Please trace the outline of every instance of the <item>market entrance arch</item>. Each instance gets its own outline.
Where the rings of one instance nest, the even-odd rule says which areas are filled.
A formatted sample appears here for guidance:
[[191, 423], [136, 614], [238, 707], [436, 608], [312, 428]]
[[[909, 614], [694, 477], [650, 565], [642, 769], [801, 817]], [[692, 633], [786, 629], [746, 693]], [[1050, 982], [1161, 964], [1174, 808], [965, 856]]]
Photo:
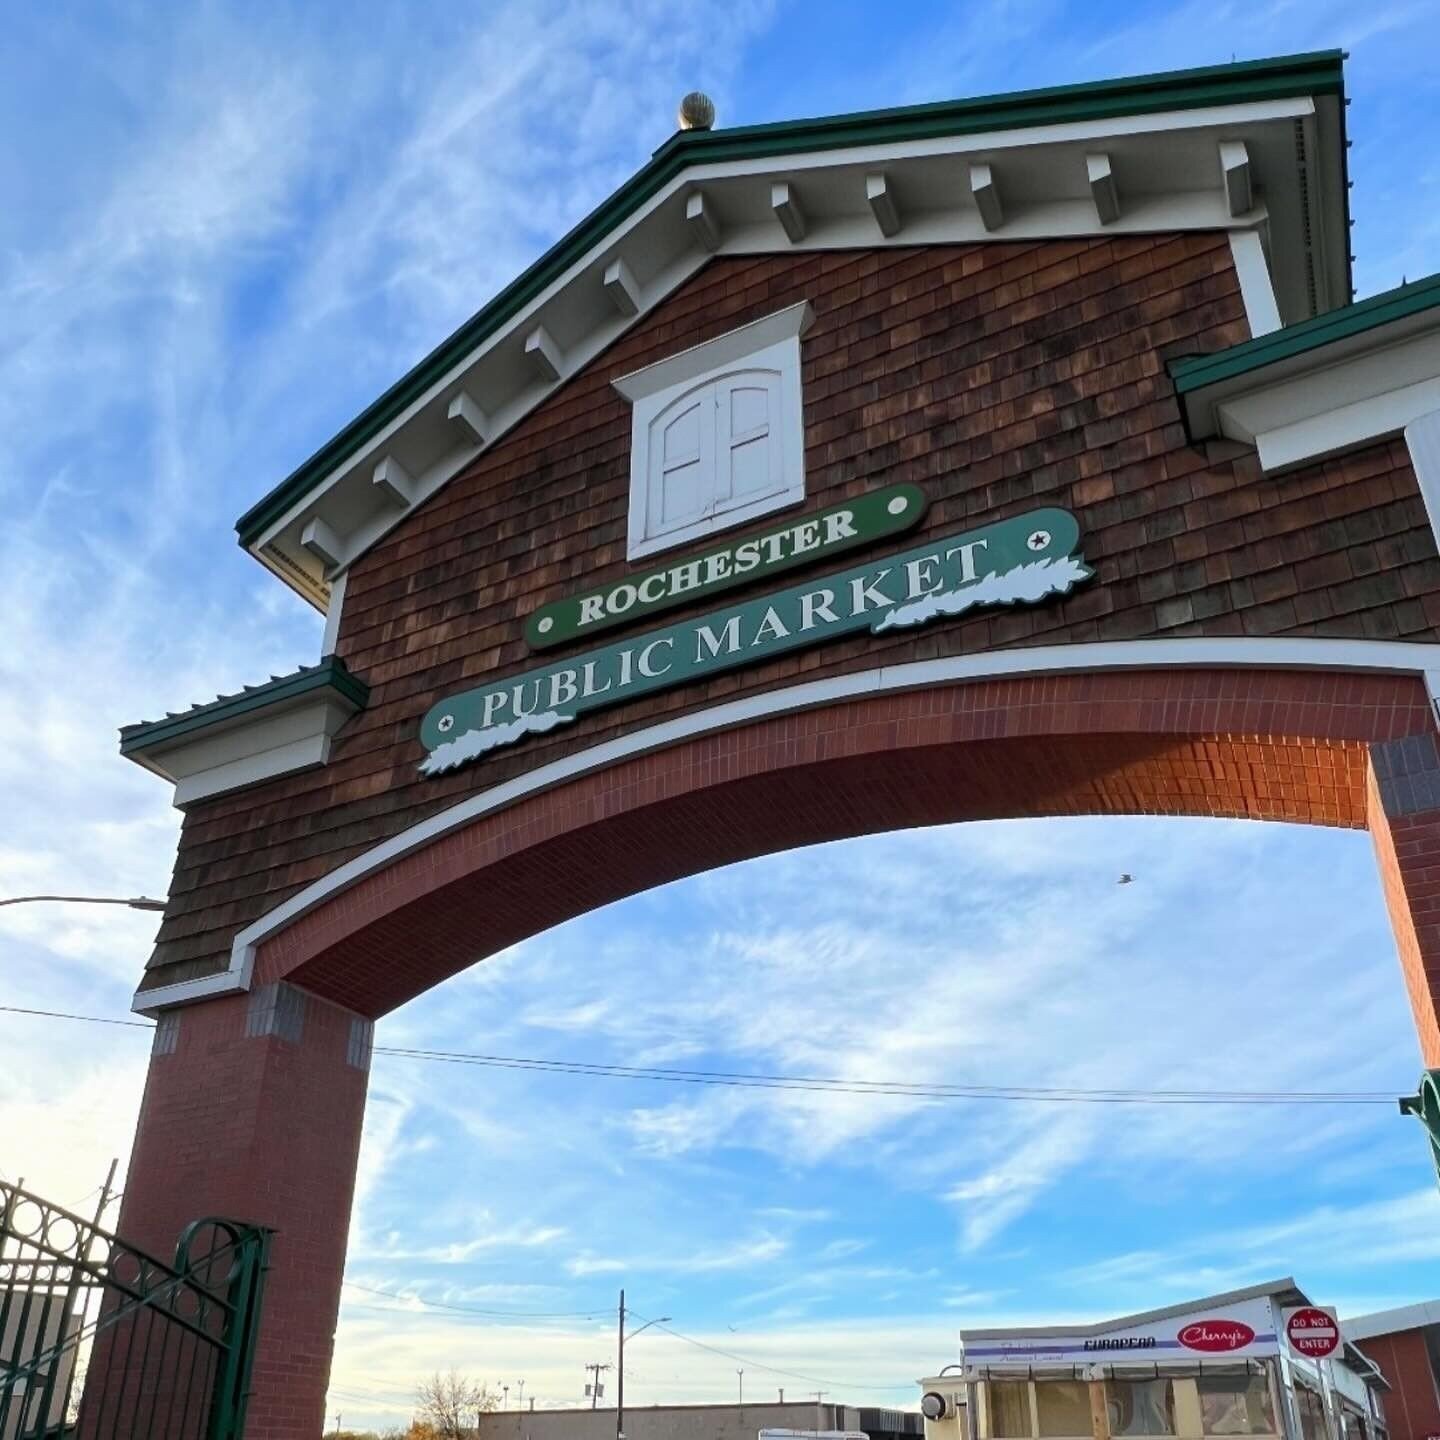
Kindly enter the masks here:
[[124, 1225], [157, 1244], [198, 1210], [260, 1216], [278, 1228], [250, 1422], [259, 1435], [301, 1434], [322, 1415], [363, 1114], [372, 1020], [494, 951], [587, 910], [682, 875], [795, 846], [909, 826], [1013, 816], [1142, 814], [1232, 816], [1371, 829], [1426, 1064], [1440, 1064], [1437, 929], [1426, 916], [1440, 850], [1440, 808], [1415, 809], [1414, 793], [1440, 781], [1431, 698], [1407, 646], [1394, 646], [1395, 670], [1202, 666], [1132, 670], [1077, 670], [896, 688], [784, 712], [611, 761], [470, 818], [464, 811], [381, 853], [351, 883], [313, 889], [295, 918], [255, 944], [248, 990], [165, 1013], [126, 1189]]
[[185, 818], [168, 908], [134, 1005], [158, 1024], [120, 1224], [128, 1238], [163, 1251], [197, 1213], [222, 1213], [277, 1229], [249, 1421], [252, 1440], [320, 1433], [375, 1019], [504, 946], [623, 896], [725, 863], [830, 839], [969, 819], [1059, 815], [1210, 814], [1370, 829], [1426, 1064], [1440, 1064], [1440, 756], [1436, 736], [1440, 579], [1433, 498], [1440, 495], [1440, 282], [1349, 304], [1341, 57], [1324, 55], [824, 122], [676, 135], [627, 186], [239, 521], [242, 544], [328, 618], [320, 663], [121, 734], [123, 753], [171, 781]]

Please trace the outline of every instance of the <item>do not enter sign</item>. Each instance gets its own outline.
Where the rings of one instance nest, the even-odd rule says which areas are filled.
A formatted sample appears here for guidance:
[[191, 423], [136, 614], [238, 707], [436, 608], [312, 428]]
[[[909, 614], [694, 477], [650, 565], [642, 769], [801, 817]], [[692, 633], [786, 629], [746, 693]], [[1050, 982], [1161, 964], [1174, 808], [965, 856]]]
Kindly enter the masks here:
[[1317, 1359], [1327, 1357], [1339, 1348], [1341, 1341], [1339, 1325], [1334, 1314], [1316, 1307], [1304, 1307], [1287, 1312], [1286, 1331], [1289, 1343], [1296, 1352], [1309, 1358]]

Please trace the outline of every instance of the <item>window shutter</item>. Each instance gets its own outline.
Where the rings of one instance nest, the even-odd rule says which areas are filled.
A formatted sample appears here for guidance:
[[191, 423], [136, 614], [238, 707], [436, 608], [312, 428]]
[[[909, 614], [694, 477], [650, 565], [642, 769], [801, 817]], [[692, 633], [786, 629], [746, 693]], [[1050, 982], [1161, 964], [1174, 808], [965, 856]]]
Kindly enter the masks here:
[[715, 387], [712, 383], [681, 398], [656, 418], [651, 432], [648, 518], [650, 534], [659, 534], [711, 512], [714, 504]]
[[718, 381], [717, 447], [721, 463], [716, 486], [720, 505], [740, 504], [775, 493], [784, 487], [782, 455], [778, 441], [780, 432], [780, 377], [775, 371], [745, 371]]

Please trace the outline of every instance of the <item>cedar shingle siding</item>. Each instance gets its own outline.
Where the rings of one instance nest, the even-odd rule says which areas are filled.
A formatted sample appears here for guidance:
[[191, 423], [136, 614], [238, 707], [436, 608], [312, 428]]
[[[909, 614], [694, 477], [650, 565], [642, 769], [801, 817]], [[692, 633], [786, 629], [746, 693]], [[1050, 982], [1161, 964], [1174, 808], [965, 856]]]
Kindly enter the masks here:
[[[718, 258], [353, 566], [337, 650], [371, 690], [370, 706], [341, 734], [329, 766], [196, 805], [186, 815], [168, 913], [145, 982], [165, 984], [224, 968], [233, 934], [305, 884], [457, 799], [610, 736], [714, 701], [819, 676], [999, 647], [1202, 634], [1440, 639], [1440, 564], [1405, 448], [1398, 439], [1281, 477], [1262, 477], [1253, 457], [1213, 464], [1187, 442], [1164, 363], [1175, 355], [1213, 351], [1249, 336], [1226, 237], [1222, 234]], [[625, 576], [630, 413], [610, 379], [806, 298], [817, 317], [803, 344], [808, 511], [893, 481], [922, 484], [932, 503], [920, 531], [878, 545], [875, 554], [1050, 503], [1074, 509], [1096, 579], [1067, 598], [933, 625], [917, 633], [854, 637], [596, 713], [436, 780], [419, 777], [418, 720], [438, 697], [530, 666], [522, 622], [538, 603]]]

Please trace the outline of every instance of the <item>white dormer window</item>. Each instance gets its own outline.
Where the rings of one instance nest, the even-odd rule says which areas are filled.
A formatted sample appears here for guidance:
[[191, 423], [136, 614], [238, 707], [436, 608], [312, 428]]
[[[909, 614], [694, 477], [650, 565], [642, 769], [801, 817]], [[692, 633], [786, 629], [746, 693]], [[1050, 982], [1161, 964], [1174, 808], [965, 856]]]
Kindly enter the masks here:
[[628, 557], [632, 560], [740, 524], [804, 499], [803, 423], [801, 409], [800, 338], [814, 319], [808, 302], [791, 307], [614, 381], [615, 386], [633, 405]]

